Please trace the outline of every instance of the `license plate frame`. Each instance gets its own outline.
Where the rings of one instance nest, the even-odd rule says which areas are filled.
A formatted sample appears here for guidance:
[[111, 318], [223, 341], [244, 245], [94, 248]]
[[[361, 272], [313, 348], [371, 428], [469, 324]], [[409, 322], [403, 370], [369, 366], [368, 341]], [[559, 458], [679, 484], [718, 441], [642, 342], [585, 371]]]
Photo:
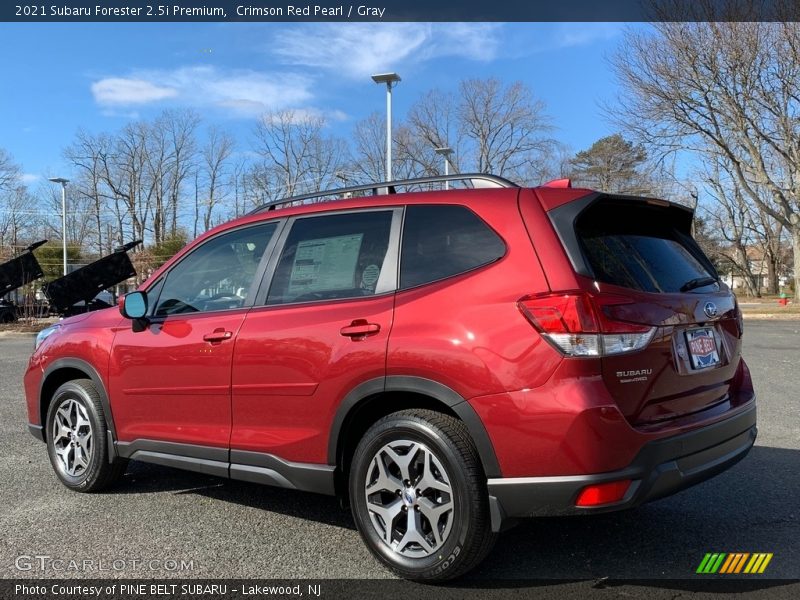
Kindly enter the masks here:
[[692, 369], [697, 370], [705, 370], [714, 368], [719, 366], [721, 362], [716, 334], [713, 328], [709, 327], [699, 327], [686, 330], [685, 333], [686, 343]]

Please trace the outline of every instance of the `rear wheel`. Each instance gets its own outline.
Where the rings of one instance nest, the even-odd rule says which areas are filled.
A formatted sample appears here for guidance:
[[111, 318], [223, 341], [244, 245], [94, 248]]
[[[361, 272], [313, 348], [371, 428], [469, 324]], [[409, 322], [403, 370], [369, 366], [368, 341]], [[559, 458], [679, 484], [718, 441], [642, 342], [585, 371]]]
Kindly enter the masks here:
[[496, 536], [491, 532], [485, 479], [476, 450], [463, 423], [450, 416], [432, 411], [412, 409], [391, 414], [375, 423], [366, 433], [356, 449], [350, 473], [349, 491], [353, 515], [362, 537], [374, 555], [397, 574], [408, 579], [434, 581], [456, 578], [477, 565], [491, 549]]
[[80, 379], [65, 383], [57, 389], [50, 404], [47, 419], [47, 445], [49, 458], [56, 474], [66, 487], [81, 492], [93, 492], [102, 490], [119, 480], [125, 472], [127, 461], [117, 457], [111, 464], [108, 459], [108, 441], [106, 421], [99, 395], [91, 380]]

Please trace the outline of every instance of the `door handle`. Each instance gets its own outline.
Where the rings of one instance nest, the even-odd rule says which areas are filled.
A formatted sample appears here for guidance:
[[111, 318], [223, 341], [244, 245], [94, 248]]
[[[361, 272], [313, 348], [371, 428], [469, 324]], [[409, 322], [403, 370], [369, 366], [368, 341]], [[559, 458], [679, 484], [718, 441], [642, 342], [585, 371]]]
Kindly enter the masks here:
[[352, 321], [350, 325], [340, 328], [340, 335], [356, 340], [360, 340], [365, 338], [368, 336], [377, 334], [380, 330], [380, 325], [376, 323], [371, 323], [364, 319], [357, 319]]
[[222, 328], [217, 328], [212, 333], [208, 333], [203, 336], [203, 340], [207, 342], [216, 343], [224, 341], [232, 337], [232, 331], [227, 331]]

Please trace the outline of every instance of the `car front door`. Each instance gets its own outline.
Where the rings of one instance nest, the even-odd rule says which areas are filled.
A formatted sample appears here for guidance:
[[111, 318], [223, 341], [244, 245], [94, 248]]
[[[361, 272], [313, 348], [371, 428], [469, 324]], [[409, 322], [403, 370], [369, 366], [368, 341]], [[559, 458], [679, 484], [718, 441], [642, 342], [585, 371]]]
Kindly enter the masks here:
[[236, 336], [255, 295], [271, 241], [278, 227], [276, 221], [239, 228], [214, 236], [192, 250], [147, 291], [150, 314], [147, 326], [139, 332], [129, 326], [116, 334], [110, 363], [109, 384], [118, 439], [122, 443], [138, 442], [144, 449], [155, 450], [161, 447], [147, 442], [169, 442], [223, 448], [227, 449], [231, 430], [231, 405], [230, 384], [232, 355]]
[[256, 305], [247, 315], [235, 345], [233, 371], [233, 428], [231, 440], [231, 462], [257, 465], [265, 453], [285, 460], [306, 463], [326, 463], [329, 428], [339, 401], [358, 384], [385, 376], [387, 342], [391, 328], [396, 282], [401, 210], [388, 208], [302, 217], [289, 221], [267, 270], [268, 290], [262, 290]]

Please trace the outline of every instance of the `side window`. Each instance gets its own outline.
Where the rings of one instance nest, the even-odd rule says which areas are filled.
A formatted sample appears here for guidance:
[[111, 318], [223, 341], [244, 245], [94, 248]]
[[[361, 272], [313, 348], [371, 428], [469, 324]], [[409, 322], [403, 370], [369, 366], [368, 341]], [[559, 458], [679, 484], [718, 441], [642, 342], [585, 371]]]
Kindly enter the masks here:
[[213, 238], [195, 249], [175, 266], [168, 274], [161, 290], [154, 315], [161, 316], [173, 314], [224, 310], [242, 307], [252, 284], [260, 261], [277, 227], [276, 223], [266, 223], [240, 229]]
[[273, 277], [267, 300], [269, 305], [330, 299], [351, 298], [373, 295], [384, 286], [381, 276], [385, 279], [393, 270], [386, 268], [393, 211], [361, 211], [363, 212], [302, 218], [295, 221], [288, 236]]
[[501, 238], [470, 210], [463, 206], [451, 205], [413, 205], [406, 208], [401, 254], [400, 287], [406, 289], [468, 271], [501, 258], [505, 253], [505, 245]]

